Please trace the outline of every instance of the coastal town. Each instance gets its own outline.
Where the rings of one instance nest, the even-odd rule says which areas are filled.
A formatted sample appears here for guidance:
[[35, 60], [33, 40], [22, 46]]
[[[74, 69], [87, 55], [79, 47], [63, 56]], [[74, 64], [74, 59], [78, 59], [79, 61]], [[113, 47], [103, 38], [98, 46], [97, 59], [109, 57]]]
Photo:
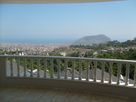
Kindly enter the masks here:
[[47, 45], [41, 44], [13, 44], [5, 43], [1, 43], [0, 46], [0, 54], [3, 55], [45, 55], [43, 56], [49, 55], [47, 54], [57, 48], [62, 47], [62, 45], [49, 45], [45, 44]]
[[[113, 56], [115, 57], [114, 54], [119, 54], [123, 56], [123, 53], [130, 52], [131, 50], [131, 54], [134, 50], [134, 54], [136, 50], [136, 46], [130, 46], [122, 47], [116, 46], [118, 47], [112, 46], [101, 47], [94, 45], [96, 46], [80, 46], [64, 45], [55, 45], [39, 44], [15, 44], [1, 43], [0, 46], [0, 55], [21, 55], [19, 56], [28, 55], [33, 55], [50, 56], [61, 56], [78, 57], [89, 57], [93, 58], [100, 57], [104, 58], [108, 56], [108, 57]], [[108, 55], [110, 54], [110, 56]], [[118, 57], [120, 57], [119, 55]]]

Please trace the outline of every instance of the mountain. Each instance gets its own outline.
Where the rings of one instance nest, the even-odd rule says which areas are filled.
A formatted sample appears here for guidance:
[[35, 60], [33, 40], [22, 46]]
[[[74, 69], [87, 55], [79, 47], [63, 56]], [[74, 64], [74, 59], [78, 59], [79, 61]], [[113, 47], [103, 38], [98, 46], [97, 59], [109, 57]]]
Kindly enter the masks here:
[[86, 36], [79, 39], [72, 44], [75, 45], [88, 45], [97, 44], [106, 43], [110, 41], [111, 41], [111, 39], [105, 35], [104, 34], [100, 34], [98, 35]]

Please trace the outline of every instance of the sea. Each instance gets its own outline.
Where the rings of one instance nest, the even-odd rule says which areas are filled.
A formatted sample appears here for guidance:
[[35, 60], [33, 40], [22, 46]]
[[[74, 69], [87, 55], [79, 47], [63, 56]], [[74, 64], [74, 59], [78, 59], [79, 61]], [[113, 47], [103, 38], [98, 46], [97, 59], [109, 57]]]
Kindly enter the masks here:
[[51, 44], [56, 45], [60, 45], [58, 44], [62, 45], [65, 44], [69, 44], [69, 45], [73, 43], [75, 40], [76, 39], [0, 39], [0, 43], [4, 43], [17, 44], [40, 44], [53, 45]]

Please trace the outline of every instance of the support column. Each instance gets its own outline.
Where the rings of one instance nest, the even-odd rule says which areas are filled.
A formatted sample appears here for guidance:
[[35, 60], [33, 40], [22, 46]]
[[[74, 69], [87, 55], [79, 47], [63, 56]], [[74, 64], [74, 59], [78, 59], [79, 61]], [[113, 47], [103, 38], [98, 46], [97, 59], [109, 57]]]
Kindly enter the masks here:
[[0, 87], [2, 85], [6, 75], [6, 58], [2, 57], [0, 57]]

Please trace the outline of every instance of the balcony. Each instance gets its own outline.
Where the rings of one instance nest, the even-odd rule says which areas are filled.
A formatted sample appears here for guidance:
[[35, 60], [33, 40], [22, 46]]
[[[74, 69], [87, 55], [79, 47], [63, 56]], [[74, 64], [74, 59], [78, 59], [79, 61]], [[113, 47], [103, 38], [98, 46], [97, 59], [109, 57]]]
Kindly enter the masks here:
[[42, 102], [46, 100], [55, 102], [66, 101], [74, 101], [76, 100], [82, 102], [94, 101], [95, 102], [109, 102], [113, 101], [120, 102], [127, 102], [136, 101], [135, 92], [136, 94], [136, 61], [132, 60], [105, 59], [91, 58], [74, 57], [70, 57], [46, 56], [10, 56], [0, 56], [0, 96], [3, 100], [3, 102], [12, 101], [12, 102], [17, 101], [40, 101]]

